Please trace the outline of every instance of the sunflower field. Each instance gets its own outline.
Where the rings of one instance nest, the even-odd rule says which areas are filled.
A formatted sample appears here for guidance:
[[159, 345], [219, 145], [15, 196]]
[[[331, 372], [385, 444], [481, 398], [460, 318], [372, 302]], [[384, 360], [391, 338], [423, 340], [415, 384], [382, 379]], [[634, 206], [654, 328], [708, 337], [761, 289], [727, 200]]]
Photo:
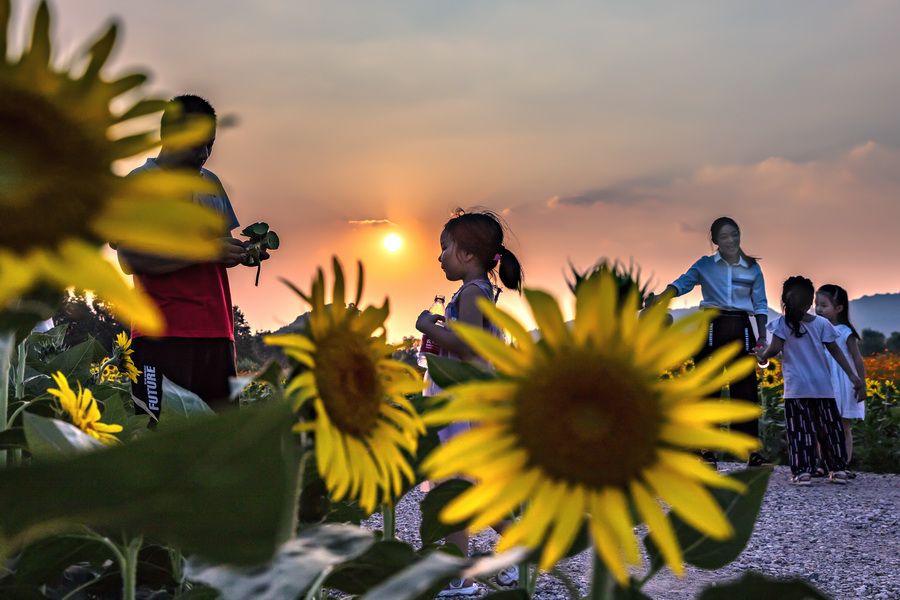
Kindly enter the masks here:
[[[148, 333], [162, 330], [160, 313], [140, 291], [128, 287], [102, 253], [107, 243], [194, 260], [215, 256], [219, 217], [182, 198], [205, 190], [197, 177], [172, 172], [124, 181], [110, 170], [114, 161], [150, 150], [159, 142], [149, 131], [117, 137], [122, 123], [161, 111], [165, 102], [140, 95], [145, 74], [108, 79], [103, 68], [118, 38], [114, 24], [72, 59], [79, 69], [54, 64], [49, 6], [39, 3], [25, 49], [17, 56], [7, 45], [11, 0], [0, 2], [0, 221], [18, 225], [0, 243], [0, 598], [137, 598], [318, 600], [337, 594], [369, 600], [425, 600], [457, 577], [484, 582], [494, 600], [531, 599], [539, 572], [555, 573], [559, 560], [586, 551], [594, 558], [587, 591], [565, 582], [573, 599], [642, 599], [642, 586], [665, 568], [683, 577], [686, 565], [715, 570], [737, 559], [750, 539], [772, 468], [720, 472], [700, 461], [695, 451], [710, 448], [744, 461], [759, 441], [720, 425], [760, 417], [758, 405], [715, 397], [730, 381], [754, 370], [754, 360], [727, 346], [691, 368], [680, 368], [703, 343], [712, 314], [706, 310], [670, 325], [667, 296], [643, 312], [642, 287], [614, 266], [596, 269], [574, 285], [575, 322], [567, 326], [558, 300], [540, 289], [524, 291], [540, 333], [538, 342], [515, 317], [486, 302], [480, 308], [509, 338], [509, 343], [472, 327], [453, 326], [482, 360], [476, 364], [429, 357], [429, 373], [444, 393], [424, 399], [420, 372], [393, 358], [385, 327], [391, 304], [364, 305], [364, 268], [359, 263], [351, 286], [337, 257], [303, 289], [290, 285], [312, 312], [303, 332], [266, 339], [289, 357], [288, 370], [275, 363], [231, 383], [235, 408], [217, 415], [193, 393], [163, 379], [164, 409], [158, 419], [147, 416], [129, 390], [138, 373], [124, 331], [108, 349], [91, 339], [66, 349], [63, 327], [33, 334], [34, 325], [51, 315], [68, 287], [90, 290]], [[825, 597], [802, 580], [779, 581], [748, 572], [741, 580], [708, 588], [703, 599], [795, 595]], [[421, 546], [397, 540], [394, 507], [401, 496], [424, 480], [440, 482], [422, 504]], [[463, 558], [440, 541], [453, 532], [488, 527], [510, 522], [494, 556]], [[438, 445], [437, 429], [463, 419], [474, 426], [445, 445]], [[521, 573], [518, 589], [500, 589], [491, 576], [515, 564]], [[209, 129], [197, 122], [179, 134], [186, 145], [206, 137]], [[383, 525], [377, 532], [361, 526], [362, 519], [380, 512]], [[130, 103], [114, 114], [110, 104], [125, 93]]]

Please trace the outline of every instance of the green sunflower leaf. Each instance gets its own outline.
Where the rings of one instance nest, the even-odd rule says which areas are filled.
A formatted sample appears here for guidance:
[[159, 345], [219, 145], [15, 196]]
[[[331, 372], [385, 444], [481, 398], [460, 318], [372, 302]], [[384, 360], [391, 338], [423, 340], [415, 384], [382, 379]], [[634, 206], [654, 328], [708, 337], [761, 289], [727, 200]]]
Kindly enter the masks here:
[[273, 231], [268, 231], [264, 239], [265, 246], [269, 249], [278, 249], [280, 245], [280, 240], [277, 234]]
[[263, 238], [269, 230], [268, 224], [264, 222], [257, 222], [246, 227], [241, 231], [242, 235], [249, 237], [254, 240]]
[[[773, 467], [763, 467], [729, 473], [729, 476], [742, 482], [747, 486], [747, 491], [743, 494], [728, 490], [715, 488], [709, 490], [734, 528], [735, 534], [731, 539], [721, 541], [713, 540], [688, 525], [676, 515], [670, 513], [669, 517], [672, 522], [679, 544], [683, 551], [685, 562], [703, 569], [715, 570], [723, 567], [735, 560], [744, 550], [752, 534]], [[649, 536], [644, 539], [651, 562], [651, 569], [656, 568], [665, 563], [658, 548]]]
[[87, 381], [90, 377], [90, 367], [92, 363], [97, 363], [105, 357], [106, 349], [93, 338], [89, 339], [69, 349], [54, 357], [47, 363], [35, 366], [46, 375], [52, 375], [58, 371], [65, 375], [72, 386], [76, 386], [76, 381]]
[[167, 378], [163, 377], [163, 407], [160, 413], [159, 427], [166, 427], [174, 421], [178, 421], [188, 418], [214, 414], [213, 410], [196, 394], [174, 383]]
[[431, 553], [365, 593], [359, 600], [417, 600], [431, 598], [453, 577], [482, 577], [494, 574], [510, 566], [522, 561], [526, 553], [523, 549], [509, 551], [501, 555], [477, 559], [455, 557], [445, 552], [437, 551]]
[[298, 536], [282, 545], [273, 559], [265, 565], [251, 568], [241, 568], [206, 564], [193, 559], [188, 560], [185, 569], [185, 577], [192, 581], [198, 581], [220, 591], [224, 600], [238, 600], [248, 598], [260, 600], [294, 600], [337, 565], [362, 555], [375, 542], [372, 533], [362, 528], [350, 525], [324, 524], [301, 531]]
[[26, 412], [24, 416], [24, 429], [30, 452], [38, 459], [55, 459], [74, 455], [79, 453], [95, 451], [103, 448], [103, 444], [74, 425], [58, 419], [47, 418]]
[[338, 565], [325, 581], [324, 586], [335, 589], [348, 594], [361, 594], [381, 583], [418, 560], [416, 552], [410, 545], [395, 540], [377, 542], [364, 553], [353, 560]]
[[455, 359], [428, 354], [427, 358], [429, 374], [434, 382], [440, 387], [445, 389], [453, 385], [475, 380], [490, 380], [495, 378], [494, 374], [473, 363], [459, 361]]
[[99, 568], [108, 559], [114, 559], [108, 547], [97, 539], [88, 539], [83, 536], [68, 536], [64, 535], [47, 538], [31, 544], [19, 555], [13, 580], [17, 585], [38, 587], [45, 584], [52, 585], [58, 581], [62, 572], [71, 565], [78, 563], [88, 563]]
[[[0, 556], [6, 556], [31, 543], [57, 533], [80, 530], [84, 527], [138, 532], [217, 562], [252, 565], [269, 560], [279, 545], [291, 536], [296, 499], [297, 457], [290, 430], [294, 418], [288, 405], [276, 401], [266, 405], [209, 417], [186, 420], [178, 428], [152, 433], [132, 442], [33, 465], [0, 471]], [[247, 502], [247, 490], [253, 490], [253, 502]]]
[[460, 479], [451, 479], [442, 483], [430, 491], [420, 504], [422, 519], [420, 527], [420, 534], [423, 545], [432, 543], [444, 538], [449, 534], [466, 529], [468, 521], [448, 525], [439, 520], [439, 515], [446, 505], [468, 489], [472, 487], [473, 483]]
[[739, 580], [728, 583], [718, 583], [703, 590], [697, 600], [756, 600], [760, 598], [771, 598], [781, 600], [829, 600], [829, 597], [807, 582], [800, 579], [789, 579], [781, 580], [770, 578], [755, 572], [747, 572]]

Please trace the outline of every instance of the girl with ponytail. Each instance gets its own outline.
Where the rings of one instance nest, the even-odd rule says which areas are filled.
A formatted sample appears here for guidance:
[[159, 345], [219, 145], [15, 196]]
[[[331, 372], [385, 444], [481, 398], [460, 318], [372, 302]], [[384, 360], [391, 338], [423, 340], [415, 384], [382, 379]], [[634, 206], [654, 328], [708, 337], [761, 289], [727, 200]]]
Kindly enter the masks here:
[[[416, 328], [440, 346], [440, 355], [461, 360], [475, 359], [474, 353], [451, 329], [440, 324], [458, 321], [480, 327], [499, 337], [503, 336], [502, 331], [486, 319], [477, 304], [478, 299], [485, 298], [496, 304], [501, 288], [493, 283], [498, 279], [505, 288], [521, 291], [523, 276], [522, 268], [517, 256], [504, 245], [504, 229], [501, 219], [491, 211], [466, 212], [459, 208], [444, 227], [440, 237], [441, 252], [438, 259], [448, 281], [462, 281], [461, 285], [448, 304], [443, 317], [424, 310], [417, 319]], [[454, 579], [438, 596], [474, 596], [479, 590], [472, 580]], [[442, 443], [471, 428], [470, 422], [455, 422], [438, 432]], [[448, 535], [446, 539], [466, 556], [468, 552], [468, 534], [464, 531]], [[518, 581], [518, 569], [514, 566], [499, 572], [496, 580], [502, 585], [512, 585]], [[433, 396], [441, 391], [426, 372], [426, 396]], [[500, 533], [507, 523], [501, 523], [493, 528]]]
[[799, 485], [809, 485], [816, 465], [816, 441], [820, 450], [832, 483], [843, 484], [847, 482], [847, 451], [841, 419], [837, 406], [829, 368], [829, 354], [850, 380], [857, 400], [865, 399], [865, 385], [853, 369], [838, 344], [839, 334], [828, 319], [809, 313], [815, 294], [813, 283], [804, 276], [792, 276], [784, 282], [782, 296], [783, 315], [768, 325], [773, 338], [767, 348], [757, 350], [757, 359], [763, 361], [781, 352], [784, 383], [784, 409], [792, 483]]

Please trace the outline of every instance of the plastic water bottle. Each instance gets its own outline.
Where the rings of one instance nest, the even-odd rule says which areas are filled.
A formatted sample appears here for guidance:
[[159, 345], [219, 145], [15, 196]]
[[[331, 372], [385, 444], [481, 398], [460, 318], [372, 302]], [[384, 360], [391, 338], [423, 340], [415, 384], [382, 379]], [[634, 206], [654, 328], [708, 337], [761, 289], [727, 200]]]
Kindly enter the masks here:
[[[417, 361], [420, 367], [427, 368], [427, 354], [439, 355], [441, 349], [437, 343], [426, 335], [423, 335], [420, 346], [420, 349], [417, 357]], [[436, 295], [433, 303], [429, 310], [429, 313], [443, 317], [445, 312], [445, 297], [442, 295]]]

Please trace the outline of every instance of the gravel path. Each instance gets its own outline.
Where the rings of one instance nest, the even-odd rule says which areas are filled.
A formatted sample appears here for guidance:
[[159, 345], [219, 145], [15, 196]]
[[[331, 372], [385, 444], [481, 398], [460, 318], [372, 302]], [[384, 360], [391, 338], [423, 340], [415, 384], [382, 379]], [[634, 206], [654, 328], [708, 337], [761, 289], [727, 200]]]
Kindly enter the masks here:
[[[792, 487], [787, 483], [789, 471], [786, 467], [775, 467], [754, 533], [744, 553], [733, 563], [718, 571], [704, 571], [688, 567], [686, 577], [680, 581], [665, 569], [643, 588], [647, 595], [658, 600], [686, 600], [694, 598], [709, 582], [731, 580], [750, 569], [775, 577], [804, 577], [837, 600], [853, 599], [900, 600], [900, 475], [860, 474], [846, 486], [831, 485], [819, 479], [809, 488]], [[417, 489], [408, 494], [398, 505], [397, 532], [399, 538], [416, 546], [420, 543], [418, 532], [420, 517], [418, 506], [425, 494]], [[589, 557], [584, 553], [561, 563], [562, 569], [585, 591], [590, 570]], [[535, 599], [554, 600], [567, 598], [564, 587], [546, 573], [539, 579]], [[496, 540], [496, 535], [489, 530], [472, 539], [470, 551], [489, 552]], [[380, 515], [376, 515], [366, 523], [372, 527], [380, 527]], [[739, 468], [737, 464], [719, 464], [722, 470]]]

